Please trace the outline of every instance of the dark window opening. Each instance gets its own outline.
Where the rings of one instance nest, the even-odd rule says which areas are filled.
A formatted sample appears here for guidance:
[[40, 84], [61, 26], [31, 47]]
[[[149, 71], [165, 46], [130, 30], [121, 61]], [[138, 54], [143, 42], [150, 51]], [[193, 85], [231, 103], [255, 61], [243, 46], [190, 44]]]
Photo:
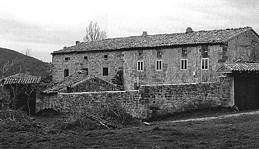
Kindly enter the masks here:
[[104, 55], [104, 59], [107, 60], [108, 60], [108, 55]]
[[162, 51], [157, 51], [157, 58], [162, 58]]
[[208, 56], [208, 46], [202, 46], [201, 53], [202, 51], [202, 58], [208, 58], [209, 54]]
[[187, 55], [187, 48], [182, 48], [182, 57], [186, 57]]
[[109, 68], [105, 67], [103, 69], [103, 76], [108, 76], [108, 69]]
[[69, 69], [65, 69], [64, 72], [64, 77], [70, 76], [69, 75]]
[[88, 60], [88, 57], [86, 56], [83, 57], [85, 58], [83, 59]]
[[65, 57], [65, 61], [69, 61], [70, 59], [70, 57]]
[[143, 54], [143, 50], [139, 50], [138, 52], [139, 56], [142, 56]]

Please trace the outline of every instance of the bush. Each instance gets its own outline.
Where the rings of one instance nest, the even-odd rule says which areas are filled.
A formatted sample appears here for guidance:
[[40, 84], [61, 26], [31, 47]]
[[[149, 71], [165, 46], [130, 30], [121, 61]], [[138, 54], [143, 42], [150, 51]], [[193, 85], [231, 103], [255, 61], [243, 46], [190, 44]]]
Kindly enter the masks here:
[[140, 120], [137, 119], [132, 117], [131, 115], [126, 112], [125, 108], [122, 107], [119, 102], [114, 101], [107, 104], [105, 108], [102, 108], [101, 113], [101, 118], [106, 120], [110, 122], [114, 125], [118, 127], [122, 127], [132, 125], [138, 125], [140, 124]]
[[56, 123], [53, 128], [55, 129], [68, 130], [73, 130], [82, 128], [86, 130], [105, 129], [104, 128], [106, 127], [102, 126], [95, 121], [92, 120], [84, 114], [83, 113], [79, 113], [81, 114], [72, 115], [65, 119], [57, 122]]
[[15, 110], [3, 110], [1, 111], [0, 112], [0, 131], [8, 131], [12, 132], [21, 131], [32, 131], [41, 127], [40, 125], [36, 123], [28, 116], [23, 111]]

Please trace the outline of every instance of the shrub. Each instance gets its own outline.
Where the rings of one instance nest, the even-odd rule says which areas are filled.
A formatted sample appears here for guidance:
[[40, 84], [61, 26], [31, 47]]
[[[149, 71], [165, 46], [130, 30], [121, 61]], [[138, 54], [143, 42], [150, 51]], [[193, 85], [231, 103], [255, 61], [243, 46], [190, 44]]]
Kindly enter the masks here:
[[0, 112], [0, 131], [8, 131], [12, 132], [21, 131], [32, 131], [41, 127], [38, 123], [35, 122], [28, 116], [23, 111], [15, 110], [3, 110], [1, 111]]

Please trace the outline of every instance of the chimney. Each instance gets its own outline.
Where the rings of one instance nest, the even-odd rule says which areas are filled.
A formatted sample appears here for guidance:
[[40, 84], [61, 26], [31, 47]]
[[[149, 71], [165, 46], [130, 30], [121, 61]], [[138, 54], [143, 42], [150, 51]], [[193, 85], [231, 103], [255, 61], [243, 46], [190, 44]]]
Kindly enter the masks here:
[[80, 42], [81, 41], [76, 41], [76, 45], [78, 45]]
[[148, 31], [143, 31], [142, 36], [146, 37], [148, 35], [147, 32]]
[[186, 34], [194, 32], [193, 31], [191, 27], [187, 27], [186, 32]]

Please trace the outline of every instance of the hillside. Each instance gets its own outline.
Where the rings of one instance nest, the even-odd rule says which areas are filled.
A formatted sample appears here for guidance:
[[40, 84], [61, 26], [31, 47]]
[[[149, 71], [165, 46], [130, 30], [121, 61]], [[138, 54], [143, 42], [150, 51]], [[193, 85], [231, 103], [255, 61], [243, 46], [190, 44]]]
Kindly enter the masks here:
[[[0, 48], [0, 77], [3, 76], [7, 76], [15, 74], [20, 72], [23, 73], [28, 73], [32, 75], [39, 76], [43, 77], [44, 78], [50, 74], [51, 66], [49, 63], [46, 63], [41, 61], [37, 59], [12, 50], [4, 48]], [[3, 74], [2, 73], [3, 66], [9, 62], [13, 62], [13, 65], [10, 67], [9, 68], [7, 72]]]

